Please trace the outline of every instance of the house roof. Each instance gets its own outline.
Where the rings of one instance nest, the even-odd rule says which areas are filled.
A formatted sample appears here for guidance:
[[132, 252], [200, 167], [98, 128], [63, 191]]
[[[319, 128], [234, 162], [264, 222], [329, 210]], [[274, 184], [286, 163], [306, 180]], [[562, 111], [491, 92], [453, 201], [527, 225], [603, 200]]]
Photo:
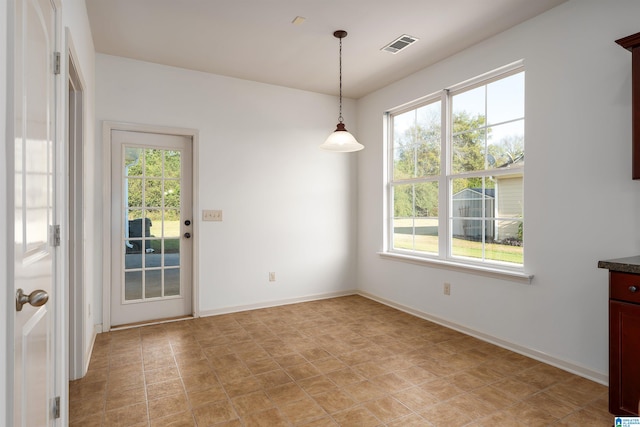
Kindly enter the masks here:
[[[453, 195], [453, 199], [458, 199], [481, 198], [483, 193], [483, 188], [466, 188]], [[484, 188], [484, 195], [490, 198], [495, 198], [495, 189], [491, 188]]]

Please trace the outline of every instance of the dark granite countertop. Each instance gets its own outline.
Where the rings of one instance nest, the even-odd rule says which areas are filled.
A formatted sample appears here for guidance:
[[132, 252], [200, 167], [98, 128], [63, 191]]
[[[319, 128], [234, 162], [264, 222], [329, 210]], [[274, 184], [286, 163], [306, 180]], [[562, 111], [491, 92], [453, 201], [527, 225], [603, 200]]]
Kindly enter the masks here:
[[598, 268], [608, 269], [611, 271], [627, 273], [640, 274], [640, 256], [629, 257], [616, 259], [599, 261], [598, 264]]

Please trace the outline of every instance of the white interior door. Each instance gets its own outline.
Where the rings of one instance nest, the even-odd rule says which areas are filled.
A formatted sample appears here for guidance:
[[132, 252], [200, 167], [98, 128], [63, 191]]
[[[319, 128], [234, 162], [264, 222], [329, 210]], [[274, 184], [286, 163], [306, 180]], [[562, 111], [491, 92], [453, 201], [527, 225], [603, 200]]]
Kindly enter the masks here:
[[127, 324], [192, 315], [192, 238], [193, 231], [192, 204], [192, 142], [191, 137], [142, 132], [111, 130], [112, 222], [111, 324], [115, 326]]
[[48, 426], [54, 424], [55, 358], [54, 276], [55, 248], [51, 246], [51, 230], [55, 220], [54, 196], [55, 114], [55, 80], [53, 62], [56, 10], [50, 0], [15, 0], [14, 112], [15, 116], [14, 131], [14, 230], [13, 265], [14, 291], [25, 295], [19, 298], [24, 303], [23, 307], [16, 303], [14, 322], [14, 351], [13, 412], [14, 426]]

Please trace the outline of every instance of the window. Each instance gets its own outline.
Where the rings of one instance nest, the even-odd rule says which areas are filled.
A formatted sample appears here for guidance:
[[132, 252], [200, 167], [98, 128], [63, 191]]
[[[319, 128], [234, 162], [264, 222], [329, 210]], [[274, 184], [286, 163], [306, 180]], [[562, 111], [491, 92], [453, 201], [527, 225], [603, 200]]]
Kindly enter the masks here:
[[518, 63], [420, 100], [388, 113], [389, 166], [388, 181], [389, 236], [387, 252], [467, 264], [519, 270], [523, 268], [523, 239], [524, 213], [523, 209], [524, 151], [524, 71], [522, 64]]

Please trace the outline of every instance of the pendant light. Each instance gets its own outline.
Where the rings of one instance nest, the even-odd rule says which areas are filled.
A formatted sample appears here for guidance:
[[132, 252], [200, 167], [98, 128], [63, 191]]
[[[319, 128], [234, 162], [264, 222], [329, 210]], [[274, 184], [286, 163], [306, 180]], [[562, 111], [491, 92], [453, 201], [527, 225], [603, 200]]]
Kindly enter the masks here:
[[347, 131], [343, 122], [342, 111], [342, 39], [347, 36], [347, 32], [343, 30], [338, 30], [333, 33], [334, 37], [339, 38], [339, 103], [340, 107], [337, 128], [320, 147], [321, 149], [338, 152], [351, 152], [358, 151], [364, 148], [364, 146], [358, 142], [352, 134]]

